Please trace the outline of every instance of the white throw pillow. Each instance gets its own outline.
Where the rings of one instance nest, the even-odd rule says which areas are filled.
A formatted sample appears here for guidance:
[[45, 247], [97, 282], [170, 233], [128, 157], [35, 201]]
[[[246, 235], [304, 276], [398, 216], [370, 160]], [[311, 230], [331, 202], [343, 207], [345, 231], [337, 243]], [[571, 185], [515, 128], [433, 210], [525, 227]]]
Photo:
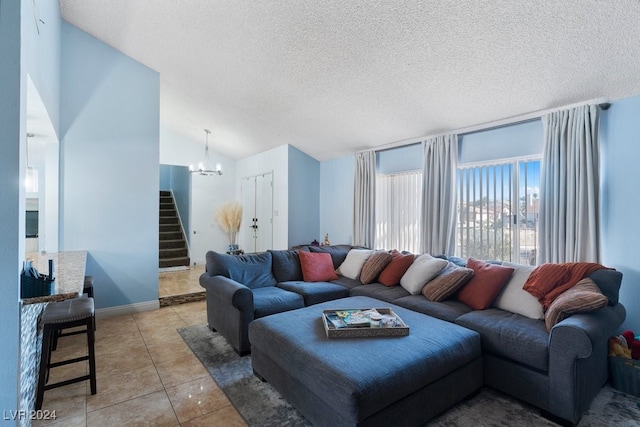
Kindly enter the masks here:
[[435, 277], [448, 265], [448, 261], [443, 259], [433, 257], [428, 254], [422, 254], [416, 258], [409, 268], [402, 277], [399, 284], [406, 290], [413, 295], [420, 294], [424, 285]]
[[515, 268], [511, 278], [494, 301], [492, 306], [514, 313], [519, 314], [532, 319], [545, 319], [543, 307], [537, 299], [527, 291], [522, 289], [527, 279], [535, 267], [525, 265], [503, 262], [503, 266]]
[[359, 249], [351, 249], [348, 253], [343, 263], [337, 269], [338, 274], [354, 280], [359, 280], [360, 273], [365, 262], [373, 253], [373, 250]]

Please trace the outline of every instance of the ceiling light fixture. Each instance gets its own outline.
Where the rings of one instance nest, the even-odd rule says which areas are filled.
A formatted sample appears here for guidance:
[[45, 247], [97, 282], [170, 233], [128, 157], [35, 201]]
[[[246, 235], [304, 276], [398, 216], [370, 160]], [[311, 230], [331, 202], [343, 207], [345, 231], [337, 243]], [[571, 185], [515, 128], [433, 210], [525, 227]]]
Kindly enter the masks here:
[[211, 132], [209, 129], [204, 129], [206, 136], [205, 153], [205, 157], [204, 162], [199, 163], [198, 169], [195, 169], [191, 164], [189, 168], [191, 173], [205, 176], [209, 176], [222, 175], [221, 166], [220, 162], [215, 164], [215, 169], [212, 168], [210, 163], [208, 137]]

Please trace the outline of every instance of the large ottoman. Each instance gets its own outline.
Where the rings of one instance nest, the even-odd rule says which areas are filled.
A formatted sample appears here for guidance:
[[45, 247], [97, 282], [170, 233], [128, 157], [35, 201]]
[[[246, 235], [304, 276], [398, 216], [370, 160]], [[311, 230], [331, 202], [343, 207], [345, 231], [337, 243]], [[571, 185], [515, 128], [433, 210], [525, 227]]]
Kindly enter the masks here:
[[[249, 326], [249, 337], [252, 348], [252, 366], [257, 376], [267, 381], [277, 390], [312, 423], [319, 426], [358, 425], [421, 425], [439, 413], [480, 389], [482, 382], [482, 362], [480, 336], [474, 331], [381, 301], [367, 297], [349, 297], [273, 315], [253, 321]], [[401, 337], [327, 338], [320, 315], [324, 309], [376, 308], [391, 307], [410, 328], [410, 335]]]

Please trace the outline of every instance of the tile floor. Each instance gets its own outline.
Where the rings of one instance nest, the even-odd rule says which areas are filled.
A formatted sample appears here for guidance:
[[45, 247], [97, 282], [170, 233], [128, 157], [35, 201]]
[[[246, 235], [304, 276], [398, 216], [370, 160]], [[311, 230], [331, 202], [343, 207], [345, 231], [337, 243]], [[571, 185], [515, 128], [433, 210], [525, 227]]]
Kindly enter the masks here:
[[[158, 310], [97, 320], [96, 342], [97, 394], [91, 396], [88, 381], [46, 391], [42, 410], [56, 411], [57, 420], [33, 422], [35, 426], [119, 426], [138, 425], [171, 426], [244, 426], [244, 421], [176, 331], [179, 327], [206, 323], [206, 305], [203, 301], [165, 307]], [[61, 338], [57, 349], [53, 354], [53, 361], [86, 354], [86, 336], [82, 334]], [[77, 370], [88, 369], [88, 362], [51, 369], [50, 382], [81, 375]], [[190, 285], [191, 278], [200, 274], [191, 270], [182, 272], [161, 273], [162, 279], [174, 291], [180, 288], [171, 284], [181, 282]]]
[[191, 266], [189, 270], [178, 271], [174, 272], [163, 272], [159, 273], [159, 296], [160, 298], [184, 294], [197, 293], [203, 292], [204, 290], [199, 284], [198, 280], [200, 275], [205, 271], [205, 264], [198, 265]]

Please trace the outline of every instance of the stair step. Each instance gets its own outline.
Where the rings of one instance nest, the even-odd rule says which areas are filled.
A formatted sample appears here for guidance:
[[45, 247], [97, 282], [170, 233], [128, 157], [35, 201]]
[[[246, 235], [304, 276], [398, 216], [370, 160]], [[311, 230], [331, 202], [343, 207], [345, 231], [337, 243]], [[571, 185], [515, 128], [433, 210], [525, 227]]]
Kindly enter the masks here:
[[164, 190], [160, 190], [159, 195], [160, 193], [160, 197], [169, 197], [171, 196], [171, 192], [169, 191]]
[[159, 205], [159, 209], [162, 210], [173, 210], [175, 209], [174, 204], [172, 201], [166, 203], [161, 201]]
[[162, 259], [176, 258], [183, 257], [187, 257], [188, 253], [187, 249], [183, 247], [184, 248], [174, 248], [160, 249], [159, 252], [159, 258]]
[[159, 249], [170, 249], [181, 248], [185, 248], [185, 243], [184, 239], [177, 239], [175, 240], [160, 240], [159, 245]]
[[190, 264], [190, 258], [188, 257], [180, 257], [176, 258], [164, 259], [159, 260], [159, 267], [162, 268], [182, 266], [189, 266]]
[[178, 240], [183, 238], [182, 232], [177, 232], [174, 231], [170, 232], [161, 232], [159, 233], [159, 237], [160, 241], [167, 240]]
[[176, 213], [174, 209], [170, 209], [172, 210], [160, 210], [159, 212], [159, 216], [162, 217], [172, 217], [176, 216]]
[[160, 227], [159, 231], [162, 232], [181, 231], [181, 227], [180, 224], [160, 224]]
[[162, 216], [159, 218], [160, 222], [159, 220], [160, 225], [173, 224], [178, 224], [179, 226], [179, 221], [177, 216], [173, 217], [162, 217]]

